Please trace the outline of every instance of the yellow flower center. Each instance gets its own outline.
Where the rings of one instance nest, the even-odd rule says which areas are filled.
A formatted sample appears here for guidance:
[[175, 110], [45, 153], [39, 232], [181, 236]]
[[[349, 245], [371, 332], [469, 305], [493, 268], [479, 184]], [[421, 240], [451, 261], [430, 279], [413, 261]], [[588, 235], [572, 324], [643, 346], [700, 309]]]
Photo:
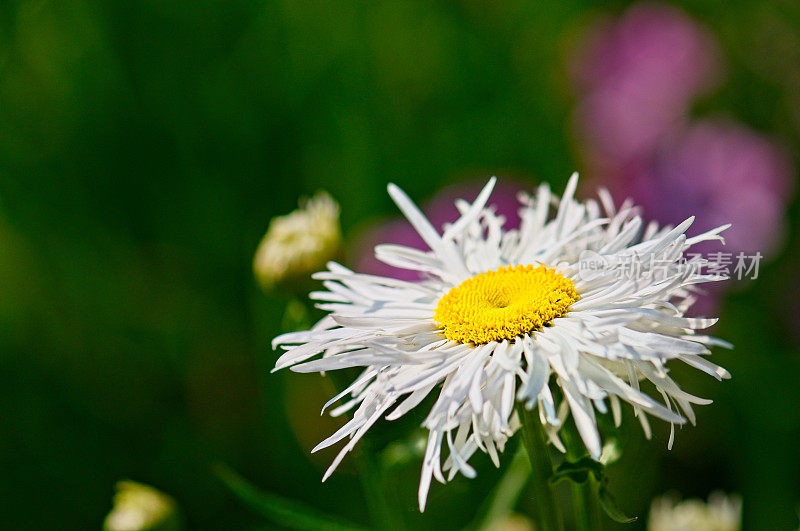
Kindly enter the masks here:
[[493, 341], [510, 340], [546, 326], [554, 319], [565, 315], [571, 305], [580, 298], [572, 281], [551, 269], [542, 266], [519, 265], [504, 267], [468, 278], [445, 294], [439, 301], [434, 313], [434, 321], [440, 326], [448, 339], [461, 343], [484, 344]]

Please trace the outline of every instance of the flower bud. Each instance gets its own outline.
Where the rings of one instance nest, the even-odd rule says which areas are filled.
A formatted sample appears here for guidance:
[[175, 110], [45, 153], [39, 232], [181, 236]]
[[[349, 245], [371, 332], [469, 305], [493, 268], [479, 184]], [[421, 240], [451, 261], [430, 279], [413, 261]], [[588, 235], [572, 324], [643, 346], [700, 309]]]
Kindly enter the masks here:
[[339, 205], [326, 193], [321, 191], [309, 200], [300, 200], [300, 208], [287, 215], [276, 217], [271, 220], [267, 232], [260, 242], [253, 261], [253, 270], [258, 281], [264, 289], [270, 289], [276, 284], [292, 279], [303, 278], [323, 268], [325, 264], [336, 256], [339, 251], [342, 239], [339, 221]]
[[104, 531], [176, 531], [182, 528], [176, 504], [173, 499], [152, 487], [131, 481], [126, 480], [116, 483], [116, 493], [113, 499], [113, 507], [105, 519], [103, 527]]
[[654, 500], [651, 507], [647, 530], [652, 531], [739, 531], [741, 527], [741, 499], [737, 496], [728, 496], [720, 492], [715, 492], [710, 495], [707, 503], [699, 499], [692, 499], [680, 501], [674, 496], [666, 495]]

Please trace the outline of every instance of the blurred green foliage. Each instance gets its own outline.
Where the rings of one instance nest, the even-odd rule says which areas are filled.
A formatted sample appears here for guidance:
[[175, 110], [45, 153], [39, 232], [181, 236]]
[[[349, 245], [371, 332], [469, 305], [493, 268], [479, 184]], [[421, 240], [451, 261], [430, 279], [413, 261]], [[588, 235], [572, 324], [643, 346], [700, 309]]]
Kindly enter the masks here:
[[[251, 528], [264, 522], [240, 503], [211, 471], [218, 462], [232, 467], [258, 487], [367, 526], [367, 510], [351, 458], [324, 486], [318, 481], [333, 453], [310, 456], [307, 451], [340, 422], [317, 416], [332, 387], [316, 375], [268, 374], [275, 358], [268, 341], [279, 332], [286, 298], [259, 293], [251, 276], [250, 259], [270, 217], [293, 210], [299, 196], [325, 187], [341, 202], [345, 230], [393, 212], [384, 184], [395, 181], [417, 200], [427, 198], [445, 183], [492, 174], [553, 183], [558, 190], [578, 161], [568, 130], [571, 102], [564, 57], [585, 22], [599, 11], [595, 2], [354, 2], [5, 0], [0, 6], [0, 367], [0, 513], [7, 528], [97, 529], [111, 505], [114, 482], [125, 477], [155, 486], [177, 499], [191, 529]], [[730, 296], [717, 333], [736, 343], [736, 351], [718, 353], [718, 362], [732, 370], [734, 380], [720, 384], [687, 371], [681, 377], [687, 389], [717, 402], [698, 411], [699, 427], [680, 430], [673, 452], [666, 452], [667, 426], [658, 426], [650, 443], [634, 428], [622, 434], [623, 460], [609, 468], [610, 485], [626, 514], [645, 515], [651, 497], [671, 488], [702, 497], [715, 487], [743, 494], [747, 523], [762, 529], [796, 528], [795, 507], [800, 501], [800, 360], [797, 333], [798, 211], [793, 206], [788, 246], [749, 289]], [[717, 33], [730, 67], [727, 83], [699, 105], [725, 111], [797, 148], [800, 127], [800, 16], [795, 2], [686, 2], [684, 7]], [[395, 466], [390, 487], [408, 523], [422, 529], [466, 526], [500, 474], [480, 456], [477, 479], [433, 489], [424, 518], [415, 509], [418, 457]], [[613, 1], [603, 8], [618, 12], [627, 4]], [[398, 428], [387, 426], [384, 445]]]

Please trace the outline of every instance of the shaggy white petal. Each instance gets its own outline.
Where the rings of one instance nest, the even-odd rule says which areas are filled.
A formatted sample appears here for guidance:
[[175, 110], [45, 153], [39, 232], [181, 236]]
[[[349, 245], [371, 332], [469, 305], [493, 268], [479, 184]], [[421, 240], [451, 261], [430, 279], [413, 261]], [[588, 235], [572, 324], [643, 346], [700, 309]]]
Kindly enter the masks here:
[[[415, 282], [358, 274], [334, 262], [316, 276], [326, 288], [310, 295], [328, 315], [310, 330], [275, 337], [273, 345], [284, 350], [274, 369], [289, 367], [298, 372], [320, 372], [358, 366], [365, 369], [353, 383], [324, 405], [323, 411], [338, 401], [348, 399], [331, 414], [353, 411], [352, 419], [313, 450], [317, 450], [349, 439], [325, 474], [325, 480], [368, 429], [382, 418], [396, 421], [432, 395], [436, 398], [422, 425], [429, 431], [419, 490], [420, 510], [424, 509], [432, 478], [444, 483], [459, 473], [472, 478], [476, 471], [467, 461], [480, 449], [499, 465], [498, 454], [520, 425], [514, 402], [519, 401], [527, 408], [537, 407], [549, 440], [563, 452], [564, 448], [557, 434], [570, 414], [590, 455], [599, 460], [602, 446], [596, 415], [610, 414], [617, 426], [621, 421], [621, 402], [630, 403], [648, 439], [651, 433], [647, 415], [657, 416], [673, 425], [696, 421], [691, 405], [711, 403], [683, 391], [668, 375], [666, 363], [675, 359], [719, 379], [730, 378], [729, 372], [706, 359], [710, 346], [732, 347], [727, 342], [695, 332], [712, 326], [717, 319], [685, 317], [697, 284], [721, 279], [701, 272], [709, 261], [685, 256], [693, 244], [718, 239], [727, 225], [687, 238], [693, 217], [673, 228], [644, 223], [631, 200], [616, 208], [607, 190], [599, 190], [599, 199], [582, 203], [574, 199], [578, 174], [573, 174], [561, 199], [554, 196], [547, 185], [540, 185], [534, 195], [520, 193], [520, 229], [503, 230], [504, 219], [486, 205], [496, 180], [492, 178], [472, 204], [459, 199], [455, 204], [462, 216], [439, 233], [404, 192], [390, 184], [389, 194], [430, 248], [429, 252], [386, 243], [375, 248], [377, 258], [391, 265], [421, 272], [425, 280]], [[478, 345], [450, 341], [432, 316], [442, 296], [467, 278], [503, 267], [530, 264], [551, 267], [573, 283], [580, 297], [564, 315], [524, 335]], [[603, 263], [603, 270], [587, 276], [580, 262], [587, 252]], [[658, 401], [640, 389], [640, 380], [656, 387]], [[621, 273], [634, 265], [638, 274], [628, 277]]]

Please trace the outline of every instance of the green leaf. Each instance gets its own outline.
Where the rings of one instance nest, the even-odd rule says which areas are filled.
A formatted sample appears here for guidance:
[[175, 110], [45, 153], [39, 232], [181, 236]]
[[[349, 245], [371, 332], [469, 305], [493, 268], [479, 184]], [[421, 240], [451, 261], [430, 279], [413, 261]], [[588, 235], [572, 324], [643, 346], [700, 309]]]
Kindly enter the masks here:
[[297, 501], [288, 499], [260, 490], [225, 465], [216, 463], [213, 468], [215, 474], [240, 500], [254, 511], [274, 523], [290, 529], [309, 531], [325, 530], [346, 531], [359, 531], [365, 529], [356, 525], [341, 520], [334, 516], [330, 516]]
[[565, 460], [555, 469], [554, 474], [549, 480], [554, 484], [564, 479], [573, 481], [577, 483], [585, 483], [589, 478], [590, 473], [599, 481], [603, 478], [603, 465], [587, 456], [575, 461], [571, 461]]
[[619, 523], [631, 523], [636, 521], [638, 517], [629, 517], [620, 509], [614, 496], [607, 489], [604, 482], [600, 486], [598, 493], [599, 500], [603, 509], [610, 518]]
[[599, 484], [598, 495], [601, 506], [609, 517], [619, 523], [630, 523], [636, 521], [637, 517], [629, 517], [620, 509], [615, 498], [607, 488], [608, 480], [604, 472], [605, 467], [603, 463], [593, 460], [587, 455], [575, 461], [564, 460], [555, 470], [554, 475], [549, 481], [556, 483], [562, 480], [568, 480], [580, 484], [584, 483], [593, 477]]

